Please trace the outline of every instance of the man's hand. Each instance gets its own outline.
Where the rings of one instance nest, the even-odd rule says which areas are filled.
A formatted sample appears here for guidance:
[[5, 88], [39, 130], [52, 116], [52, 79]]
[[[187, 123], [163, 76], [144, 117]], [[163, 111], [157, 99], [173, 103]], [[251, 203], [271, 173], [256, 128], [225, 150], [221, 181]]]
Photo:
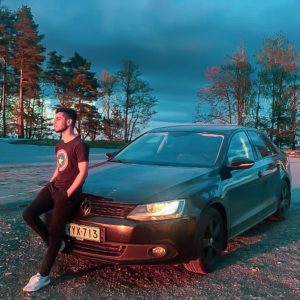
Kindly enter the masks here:
[[68, 196], [67, 192], [66, 191], [61, 189], [57, 189], [53, 196], [55, 200], [62, 201], [67, 201], [69, 197]]
[[77, 176], [72, 184], [67, 191], [67, 193], [69, 197], [83, 184], [85, 179], [86, 179], [88, 172], [88, 162], [81, 162], [77, 164], [79, 165], [78, 166], [79, 172]]
[[50, 183], [46, 184], [49, 186], [52, 196], [55, 201], [67, 201], [69, 198], [67, 192], [65, 190], [56, 188], [52, 183]]

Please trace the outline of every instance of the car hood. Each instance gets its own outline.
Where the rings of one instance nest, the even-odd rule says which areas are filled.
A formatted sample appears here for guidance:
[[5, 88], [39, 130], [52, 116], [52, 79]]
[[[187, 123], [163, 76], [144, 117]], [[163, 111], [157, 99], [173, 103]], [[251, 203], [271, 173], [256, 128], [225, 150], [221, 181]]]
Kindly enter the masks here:
[[96, 168], [90, 169], [88, 178], [87, 178], [83, 188], [84, 193], [98, 196], [121, 202], [132, 203], [145, 203], [151, 201], [156, 201], [169, 200], [177, 197], [181, 195], [186, 191], [191, 189], [196, 183], [199, 188], [199, 182], [205, 181], [205, 177], [207, 178], [211, 170], [207, 168], [185, 167], [163, 166], [139, 164], [134, 164], [111, 162], [107, 162]]

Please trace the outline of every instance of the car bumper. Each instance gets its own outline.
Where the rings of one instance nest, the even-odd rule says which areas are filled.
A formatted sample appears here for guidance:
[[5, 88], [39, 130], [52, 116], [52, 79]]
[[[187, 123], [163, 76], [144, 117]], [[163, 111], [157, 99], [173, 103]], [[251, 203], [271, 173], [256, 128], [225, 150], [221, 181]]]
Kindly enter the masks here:
[[149, 222], [136, 222], [124, 219], [121, 220], [96, 217], [88, 220], [77, 220], [73, 222], [80, 225], [99, 227], [101, 232], [101, 242], [85, 240], [79, 240], [73, 237], [69, 237], [71, 252], [75, 254], [106, 262], [130, 264], [177, 262], [182, 261], [189, 260], [192, 255], [196, 222], [194, 218], [185, 218], [161, 221]]

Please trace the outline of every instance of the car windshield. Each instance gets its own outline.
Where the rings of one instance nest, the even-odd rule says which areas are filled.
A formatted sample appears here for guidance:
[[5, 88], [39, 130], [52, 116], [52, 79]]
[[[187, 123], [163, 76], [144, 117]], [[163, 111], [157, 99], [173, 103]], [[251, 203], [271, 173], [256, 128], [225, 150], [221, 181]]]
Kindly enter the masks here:
[[216, 162], [219, 155], [224, 136], [220, 134], [207, 133], [203, 132], [176, 132], [152, 132], [144, 134], [129, 145], [114, 157], [113, 161], [132, 163], [153, 164], [164, 165], [187, 166], [202, 167], [213, 166]]

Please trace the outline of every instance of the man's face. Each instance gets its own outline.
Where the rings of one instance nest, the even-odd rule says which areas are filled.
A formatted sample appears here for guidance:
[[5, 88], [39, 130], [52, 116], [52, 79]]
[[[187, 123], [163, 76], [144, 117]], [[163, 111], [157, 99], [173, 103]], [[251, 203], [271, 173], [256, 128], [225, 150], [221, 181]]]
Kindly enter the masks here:
[[55, 132], [60, 133], [64, 131], [69, 127], [71, 126], [72, 122], [72, 121], [66, 114], [62, 112], [58, 112], [55, 116], [53, 123], [54, 129]]

